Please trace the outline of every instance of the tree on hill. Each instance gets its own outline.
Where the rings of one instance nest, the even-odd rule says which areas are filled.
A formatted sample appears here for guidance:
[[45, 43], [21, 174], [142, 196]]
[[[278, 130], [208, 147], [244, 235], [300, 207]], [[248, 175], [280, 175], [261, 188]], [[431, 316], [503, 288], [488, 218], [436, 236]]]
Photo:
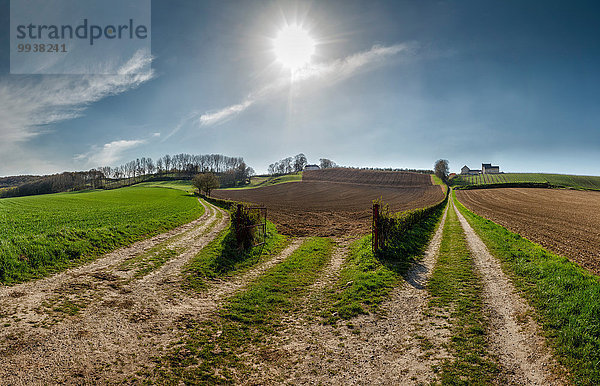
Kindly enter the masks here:
[[302, 172], [307, 163], [307, 159], [305, 155], [303, 153], [297, 154], [294, 159], [294, 171], [296, 172]]
[[299, 172], [303, 170], [305, 165], [308, 163], [306, 157], [302, 152], [294, 157], [288, 157], [269, 165], [268, 170], [268, 174], [286, 174], [294, 172]]
[[192, 179], [192, 183], [200, 192], [204, 192], [209, 197], [212, 189], [220, 188], [219, 181], [216, 176], [212, 173], [202, 173], [197, 175]]
[[336, 163], [330, 160], [325, 158], [321, 158], [320, 161], [320, 168], [322, 169], [333, 168], [338, 166]]
[[439, 178], [445, 183], [448, 183], [449, 167], [449, 165], [448, 160], [443, 159], [439, 159], [435, 164], [434, 169], [435, 175]]

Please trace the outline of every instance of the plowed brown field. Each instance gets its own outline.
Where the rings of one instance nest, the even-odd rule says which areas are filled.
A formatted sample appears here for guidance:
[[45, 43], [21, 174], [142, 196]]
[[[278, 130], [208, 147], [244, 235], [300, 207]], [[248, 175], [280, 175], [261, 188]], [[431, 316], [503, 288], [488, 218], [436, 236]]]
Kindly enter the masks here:
[[327, 169], [307, 171], [303, 172], [302, 181], [314, 181], [341, 182], [358, 184], [390, 186], [400, 186], [404, 187], [415, 186], [428, 186], [432, 184], [430, 175], [410, 172], [379, 171], [373, 170], [365, 170], [345, 168], [332, 168]]
[[[214, 197], [247, 202], [267, 206], [269, 219], [275, 223], [281, 233], [296, 236], [333, 236], [360, 235], [369, 233], [373, 200], [381, 197], [395, 211], [419, 208], [434, 204], [442, 200], [444, 195], [440, 186], [433, 186], [429, 175], [418, 175], [422, 182], [418, 185], [401, 186], [400, 181], [402, 176], [396, 178], [395, 186], [386, 185], [374, 186], [369, 184], [369, 180], [361, 180], [359, 176], [348, 178], [344, 182], [306, 181], [276, 185], [260, 188], [240, 190], [213, 190]], [[412, 180], [414, 173], [389, 172], [396, 174], [406, 174]]]
[[537, 243], [554, 252], [572, 260], [596, 274], [600, 274], [600, 192], [521, 188], [504, 188], [500, 189], [489, 189], [457, 191], [457, 197], [467, 208]]

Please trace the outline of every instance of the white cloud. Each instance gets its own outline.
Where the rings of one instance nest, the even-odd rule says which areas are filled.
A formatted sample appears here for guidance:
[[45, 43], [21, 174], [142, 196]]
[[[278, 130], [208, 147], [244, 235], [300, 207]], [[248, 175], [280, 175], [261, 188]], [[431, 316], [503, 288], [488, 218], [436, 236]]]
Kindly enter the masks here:
[[[398, 44], [390, 46], [375, 45], [370, 50], [351, 55], [345, 58], [326, 63], [310, 65], [295, 72], [291, 79], [292, 83], [297, 84], [314, 80], [319, 80], [321, 86], [325, 86], [352, 76], [363, 70], [371, 69], [402, 52], [408, 52], [413, 46], [406, 44]], [[229, 119], [244, 111], [258, 101], [281, 91], [288, 87], [290, 83], [290, 77], [273, 83], [253, 93], [243, 102], [215, 111], [207, 112], [199, 116], [198, 123], [202, 126], [208, 126], [224, 122]], [[182, 122], [171, 135], [181, 128]]]
[[369, 69], [383, 62], [387, 59], [409, 49], [409, 45], [403, 44], [399, 44], [391, 46], [385, 46], [375, 45], [370, 50], [351, 55], [343, 59], [339, 59], [329, 63], [323, 64], [316, 64], [302, 69], [295, 73], [293, 80], [295, 82], [300, 82], [316, 78], [326, 78], [330, 81], [335, 81], [344, 79], [354, 75], [361, 69]]
[[[16, 149], [32, 138], [48, 131], [48, 125], [81, 116], [87, 106], [108, 96], [114, 95], [125, 92], [142, 84], [153, 78], [153, 72], [136, 73], [150, 63], [153, 58], [140, 54], [136, 54], [124, 65], [118, 71], [119, 75], [47, 75], [25, 76], [10, 75], [0, 79], [0, 164], [5, 164], [19, 162], [13, 158]], [[19, 169], [15, 165], [11, 165], [11, 169]]]
[[123, 153], [127, 150], [145, 143], [147, 142], [144, 140], [118, 140], [103, 145], [102, 147], [93, 146], [89, 152], [75, 156], [75, 159], [80, 161], [85, 160], [88, 166], [93, 167], [112, 165], [118, 161], [120, 161]]
[[201, 115], [198, 120], [201, 125], [210, 125], [214, 124], [218, 122], [222, 122], [241, 112], [245, 110], [253, 104], [254, 100], [249, 99], [241, 103], [234, 105], [228, 107], [214, 112], [209, 112]]

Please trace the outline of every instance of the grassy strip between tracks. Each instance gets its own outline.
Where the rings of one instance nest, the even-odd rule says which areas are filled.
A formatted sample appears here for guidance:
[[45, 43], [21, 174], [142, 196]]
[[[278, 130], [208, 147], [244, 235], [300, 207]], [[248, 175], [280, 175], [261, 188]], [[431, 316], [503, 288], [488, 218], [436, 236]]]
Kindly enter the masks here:
[[175, 383], [179, 381], [189, 384], [217, 384], [233, 382], [233, 370], [237, 369], [238, 374], [244, 374], [246, 370], [241, 356], [256, 355], [268, 355], [268, 336], [275, 334], [281, 322], [282, 315], [292, 312], [299, 303], [299, 299], [307, 294], [308, 288], [316, 279], [331, 256], [333, 244], [328, 238], [312, 238], [305, 242], [284, 261], [268, 270], [251, 284], [247, 290], [228, 299], [212, 321], [200, 322], [189, 320], [183, 322], [188, 336], [174, 346], [167, 354], [158, 360], [158, 365], [154, 375], [157, 383]]
[[387, 297], [392, 288], [397, 285], [410, 265], [422, 257], [434, 233], [443, 213], [444, 206], [440, 205], [437, 209], [417, 223], [406, 229], [402, 237], [398, 239], [391, 252], [374, 254], [371, 245], [371, 235], [359, 239], [350, 246], [350, 252], [340, 274], [340, 278], [338, 282], [333, 288], [329, 289], [326, 298], [327, 305], [322, 306], [321, 316], [327, 324], [334, 324], [339, 320], [348, 320], [358, 315], [377, 311], [380, 305]]
[[275, 225], [267, 221], [267, 229], [264, 248], [256, 247], [248, 251], [240, 251], [237, 246], [235, 231], [231, 223], [227, 228], [220, 232], [218, 236], [205, 247], [196, 254], [184, 269], [188, 285], [195, 290], [200, 290], [207, 287], [207, 280], [239, 271], [252, 266], [260, 261], [266, 256], [278, 253], [287, 245], [287, 238], [277, 233]]
[[[135, 270], [134, 277], [138, 278], [146, 275], [162, 267], [167, 261], [190, 248], [191, 245], [177, 247], [169, 244], [174, 244], [192, 230], [188, 230], [164, 241], [158, 244], [146, 252], [125, 261], [121, 264], [119, 269], [123, 271]], [[215, 219], [206, 226], [201, 235], [202, 236], [207, 234], [219, 223], [223, 216], [223, 212], [215, 209]]]
[[523, 294], [538, 313], [538, 320], [560, 360], [571, 373], [572, 380], [577, 384], [587, 385], [600, 384], [600, 282], [597, 276], [592, 275], [566, 258], [554, 254], [497, 224], [471, 212], [455, 199], [458, 208], [487, 246], [491, 253], [501, 261], [503, 269], [512, 279], [514, 284]]
[[482, 283], [477, 273], [465, 239], [464, 233], [454, 210], [450, 207], [443, 232], [438, 259], [428, 284], [428, 289], [432, 297], [429, 304], [429, 308], [432, 313], [440, 313], [442, 317], [449, 314], [451, 336], [448, 349], [454, 358], [442, 362], [440, 377], [442, 384], [491, 384], [499, 370], [494, 358], [488, 354], [485, 333], [485, 323], [482, 298]]

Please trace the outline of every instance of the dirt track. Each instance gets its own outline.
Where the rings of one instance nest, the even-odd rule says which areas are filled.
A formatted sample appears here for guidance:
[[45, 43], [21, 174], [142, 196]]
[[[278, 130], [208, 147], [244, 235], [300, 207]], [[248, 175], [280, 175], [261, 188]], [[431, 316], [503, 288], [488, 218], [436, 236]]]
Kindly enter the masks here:
[[488, 189], [457, 191], [457, 197], [467, 208], [484, 217], [504, 226], [508, 229], [539, 244], [548, 249], [568, 258], [595, 273], [600, 275], [600, 192], [525, 188], [503, 188], [501, 189]]
[[453, 207], [463, 228], [475, 264], [483, 281], [483, 295], [489, 326], [488, 334], [491, 348], [494, 354], [498, 357], [501, 367], [501, 383], [519, 385], [561, 385], [565, 383], [551, 372], [558, 367], [548, 349], [540, 332], [540, 328], [531, 316], [533, 312], [524, 299], [518, 294], [510, 281], [502, 271], [499, 261], [491, 255], [482, 241], [477, 235], [460, 212]]
[[[277, 353], [275, 361], [261, 362], [259, 356], [255, 357], [256, 362], [252, 366], [254, 372], [250, 377], [248, 384], [279, 384], [285, 379], [288, 384], [305, 384], [354, 385], [379, 384], [418, 385], [436, 381], [435, 367], [449, 355], [443, 347], [449, 338], [446, 319], [422, 313], [428, 301], [426, 283], [437, 258], [441, 241], [444, 220], [443, 219], [422, 260], [416, 263], [406, 274], [404, 283], [392, 291], [389, 298], [382, 306], [383, 312], [375, 314], [361, 315], [351, 320], [352, 329], [342, 325], [334, 327], [316, 322], [314, 316], [323, 295], [323, 289], [335, 285], [339, 277], [340, 270], [348, 253], [348, 242], [340, 240], [329, 264], [323, 271], [322, 275], [311, 288], [310, 294], [299, 308], [299, 313], [287, 315], [281, 331], [272, 345], [272, 350]], [[437, 352], [430, 351], [420, 343], [424, 337], [435, 344]]]
[[[151, 373], [154, 356], [159, 356], [167, 346], [183, 337], [179, 327], [190, 321], [209, 320], [228, 298], [289, 256], [305, 240], [296, 239], [281, 253], [238, 275], [214, 280], [207, 291], [196, 293], [182, 289], [181, 268], [227, 224], [227, 214], [217, 208], [203, 203], [207, 210], [200, 219], [166, 233], [113, 252], [89, 264], [40, 280], [0, 289], [0, 321], [4, 326], [0, 332], [0, 385], [121, 383], [140, 371]], [[332, 327], [316, 322], [314, 309], [325, 290], [337, 282], [348, 252], [349, 239], [340, 239], [329, 263], [310, 289], [309, 294], [284, 320], [280, 333], [273, 337], [272, 351], [278, 355], [277, 360], [264, 362], [258, 355], [250, 355], [252, 372], [237, 382], [255, 384], [277, 384], [284, 380], [296, 384], [418, 384], [435, 382], [440, 363], [452, 355], [446, 351], [451, 332], [447, 317], [426, 312], [428, 295], [426, 282], [438, 256], [443, 226], [443, 219], [423, 259], [412, 267], [405, 276], [405, 282], [393, 290], [379, 313], [357, 316], [345, 326]], [[489, 334], [494, 354], [498, 356], [504, 370], [503, 381], [521, 384], [559, 384], [546, 367], [552, 360], [525, 303], [515, 292], [498, 264], [459, 214], [477, 266], [485, 283], [485, 301], [490, 322]], [[287, 194], [291, 186], [304, 185], [314, 194], [315, 183], [322, 187], [330, 201], [314, 199], [310, 213], [322, 214], [337, 208], [347, 217], [360, 212], [359, 195], [365, 193], [365, 186], [343, 183], [303, 182], [278, 185], [280, 194]], [[174, 255], [161, 266], [144, 274], [133, 262], [156, 251], [172, 250]], [[429, 188], [399, 188], [371, 187], [373, 191], [386, 192], [388, 198], [405, 200], [409, 191], [415, 195], [437, 191]], [[346, 236], [350, 216], [340, 226]], [[71, 315], [73, 304], [79, 308]], [[237, 191], [243, 193], [259, 191], [255, 190]], [[422, 344], [425, 339], [431, 347]]]
[[437, 203], [443, 199], [443, 192], [439, 186], [433, 186], [429, 180], [429, 185], [417, 186], [371, 186], [360, 184], [314, 181], [282, 184], [261, 188], [238, 190], [215, 190], [212, 196], [263, 205], [267, 207], [270, 220], [277, 224], [280, 232], [288, 235], [303, 236], [313, 235], [320, 236], [359, 236], [369, 232], [372, 207], [372, 201], [381, 197], [395, 211], [419, 208]]
[[[201, 293], [186, 292], [181, 286], [181, 270], [185, 263], [225, 227], [228, 220], [226, 214], [216, 207], [206, 205], [208, 210], [200, 219], [169, 232], [116, 251], [92, 263], [40, 280], [0, 289], [0, 320], [4, 325], [0, 333], [0, 385], [35, 385], [63, 383], [74, 384], [118, 383], [153, 366], [152, 356], [158, 356], [165, 347], [180, 338], [179, 325], [190, 319], [198, 321], [209, 318], [227, 297], [231, 296], [269, 268], [289, 256], [301, 243], [302, 239], [295, 240], [281, 253], [238, 276], [212, 283], [208, 291]], [[140, 276], [134, 271], [123, 271], [124, 263], [157, 248], [174, 248], [179, 253], [153, 272]], [[67, 306], [76, 304], [81, 308], [71, 315]], [[216, 213], [221, 212], [222, 218], [218, 219]]]
[[[228, 222], [225, 214], [220, 221], [216, 216], [217, 208], [203, 204], [206, 209], [205, 214], [197, 220], [166, 233], [115, 251], [89, 264], [43, 279], [7, 288], [0, 289], [0, 304], [4, 326], [0, 334], [0, 384], [23, 385], [41, 384], [114, 382], [122, 379], [124, 374], [132, 375], [151, 362], [150, 358], [175, 337], [173, 326], [177, 319], [186, 315], [198, 306], [198, 299], [183, 297], [179, 284], [181, 268], [198, 250], [215, 236]], [[178, 255], [147, 275], [136, 275], [136, 269], [124, 269], [126, 262], [148, 253], [156, 247], [178, 251]]]

